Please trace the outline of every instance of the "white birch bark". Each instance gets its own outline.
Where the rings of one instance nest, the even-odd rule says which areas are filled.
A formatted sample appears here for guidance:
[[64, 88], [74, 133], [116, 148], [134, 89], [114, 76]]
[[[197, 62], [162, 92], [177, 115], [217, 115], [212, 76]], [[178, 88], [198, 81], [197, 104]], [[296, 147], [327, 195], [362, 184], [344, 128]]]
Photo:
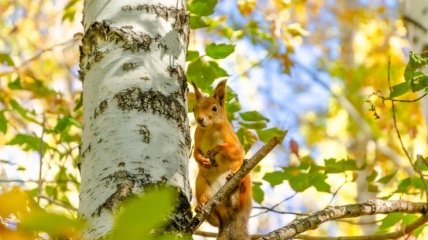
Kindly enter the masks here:
[[84, 234], [84, 239], [98, 239], [104, 236], [112, 229], [114, 211], [120, 202], [129, 196], [143, 191], [146, 186], [163, 183], [177, 187], [180, 191], [180, 211], [176, 212], [171, 225], [173, 229], [179, 230], [183, 228], [191, 217], [190, 206], [191, 191], [188, 179], [188, 164], [190, 145], [186, 98], [187, 84], [184, 71], [186, 52], [188, 41], [188, 17], [184, 0], [109, 0], [85, 0], [84, 5], [84, 16], [83, 23], [85, 32], [81, 49], [81, 76], [83, 83], [84, 124], [81, 151], [81, 182], [79, 214], [90, 223]]
[[[425, 56], [428, 55], [427, 50], [428, 52], [428, 1], [424, 0], [407, 0], [403, 2], [403, 18], [406, 24], [410, 50], [416, 53], [420, 54], [425, 51]], [[423, 114], [427, 130], [428, 128], [428, 97], [426, 97], [421, 100], [422, 115]], [[425, 70], [424, 73], [428, 75], [428, 71]]]

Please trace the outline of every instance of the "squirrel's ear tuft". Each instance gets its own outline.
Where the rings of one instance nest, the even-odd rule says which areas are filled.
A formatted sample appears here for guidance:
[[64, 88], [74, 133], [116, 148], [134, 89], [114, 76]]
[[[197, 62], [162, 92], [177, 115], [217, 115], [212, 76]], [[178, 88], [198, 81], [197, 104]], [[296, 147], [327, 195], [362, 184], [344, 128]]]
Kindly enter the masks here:
[[202, 95], [195, 83], [192, 81], [192, 84], [194, 89], [196, 100], [200, 99], [202, 96]]
[[217, 100], [220, 105], [221, 106], [225, 105], [224, 104], [226, 93], [226, 86], [227, 80], [224, 80], [220, 82], [215, 89], [215, 92], [213, 97]]

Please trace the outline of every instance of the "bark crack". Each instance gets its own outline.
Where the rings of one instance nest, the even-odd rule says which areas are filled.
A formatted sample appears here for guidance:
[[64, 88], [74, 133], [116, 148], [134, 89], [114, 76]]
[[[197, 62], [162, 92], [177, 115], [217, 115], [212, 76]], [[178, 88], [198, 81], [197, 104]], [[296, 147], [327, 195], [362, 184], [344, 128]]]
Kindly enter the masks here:
[[177, 98], [182, 94], [179, 92], [174, 92], [169, 95], [165, 95], [161, 92], [150, 89], [149, 91], [143, 92], [137, 87], [133, 87], [124, 90], [116, 94], [114, 97], [117, 100], [118, 108], [124, 111], [128, 111], [135, 110], [143, 112], [151, 112], [152, 114], [156, 114], [174, 122], [185, 136], [186, 145], [190, 144], [191, 139], [190, 138], [189, 127], [187, 123], [187, 113], [185, 108]]

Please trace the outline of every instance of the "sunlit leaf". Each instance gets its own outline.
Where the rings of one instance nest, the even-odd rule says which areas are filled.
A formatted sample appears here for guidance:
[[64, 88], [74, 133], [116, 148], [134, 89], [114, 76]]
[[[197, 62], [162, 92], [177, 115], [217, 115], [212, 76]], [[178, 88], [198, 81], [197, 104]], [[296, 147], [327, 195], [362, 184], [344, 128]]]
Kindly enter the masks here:
[[260, 140], [266, 143], [267, 142], [274, 137], [276, 137], [280, 140], [282, 140], [285, 136], [287, 132], [287, 131], [277, 128], [268, 128], [270, 129], [258, 130], [257, 129], [257, 133], [258, 135]]
[[162, 189], [148, 192], [137, 198], [132, 199], [126, 202], [123, 208], [117, 216], [112, 235], [113, 239], [149, 239], [152, 231], [162, 226], [167, 218], [174, 208], [176, 196], [176, 191], [171, 188], [164, 188]]
[[392, 86], [392, 90], [390, 94], [390, 97], [393, 98], [400, 96], [410, 91], [410, 86], [408, 82], [405, 82]]
[[253, 198], [256, 202], [260, 204], [264, 199], [264, 192], [261, 188], [261, 183], [259, 182], [253, 182], [252, 184], [252, 188]]
[[205, 50], [207, 55], [215, 59], [221, 59], [225, 58], [235, 51], [235, 47], [234, 45], [226, 44], [222, 44], [210, 43]]
[[239, 124], [244, 127], [250, 129], [262, 129], [266, 127], [267, 125], [265, 121], [251, 122], [244, 122], [240, 121]]
[[210, 25], [201, 17], [202, 16], [196, 15], [191, 14], [190, 17], [189, 21], [189, 25], [191, 29], [197, 29], [207, 27]]
[[41, 150], [41, 143], [42, 145], [42, 150], [46, 150], [49, 146], [47, 143], [43, 141], [38, 137], [32, 135], [22, 134], [17, 134], [13, 139], [6, 143], [9, 145], [18, 145], [23, 146], [26, 151], [30, 150], [39, 151]]
[[243, 120], [248, 121], [265, 121], [269, 122], [269, 119], [267, 118], [257, 111], [249, 111], [245, 112], [239, 113], [240, 116]]
[[187, 61], [192, 61], [196, 60], [199, 56], [199, 52], [198, 51], [194, 51], [191, 50], [187, 51], [186, 60]]
[[379, 228], [382, 230], [385, 230], [389, 228], [394, 226], [395, 225], [400, 222], [403, 217], [403, 214], [401, 213], [389, 213], [382, 221], [382, 223]]
[[372, 172], [368, 177], [367, 175], [366, 179], [368, 182], [373, 182], [376, 178], [378, 176], [378, 172], [376, 170], [372, 170]]
[[22, 78], [18, 77], [13, 81], [8, 83], [8, 87], [12, 89], [19, 90], [17, 89], [22, 89], [21, 80], [21, 79]]
[[24, 218], [20, 225], [23, 230], [30, 231], [45, 232], [52, 236], [65, 237], [78, 237], [84, 225], [83, 223], [77, 220], [73, 220], [65, 216], [53, 213], [49, 213], [41, 210], [33, 211], [33, 212]]
[[356, 164], [355, 160], [349, 159], [345, 159], [338, 161], [336, 160], [338, 159], [331, 158], [330, 159], [326, 159], [324, 160], [325, 164], [325, 172], [328, 173], [339, 173], [343, 172], [348, 171], [358, 170], [357, 164]]
[[210, 87], [214, 80], [220, 77], [224, 77], [228, 75], [226, 71], [218, 65], [218, 63], [214, 61], [206, 61], [199, 57], [197, 60], [190, 63], [187, 70], [187, 77], [189, 82], [195, 82], [196, 84], [202, 91], [207, 92], [212, 88]]
[[2, 52], [0, 52], [0, 64], [7, 64], [9, 66], [13, 66], [15, 65], [13, 60], [12, 59], [9, 54]]
[[274, 172], [266, 173], [263, 178], [265, 180], [270, 183], [271, 186], [273, 187], [277, 185], [281, 184], [286, 180], [288, 179], [285, 173], [281, 171], [276, 171]]
[[193, 14], [201, 16], [207, 16], [212, 14], [217, 3], [217, 0], [193, 0], [188, 8], [188, 11]]
[[325, 192], [329, 193], [331, 188], [331, 186], [326, 182], [327, 176], [324, 174], [318, 173], [313, 175], [316, 175], [311, 177], [311, 181], [313, 185], [317, 190], [317, 191], [321, 192]]
[[0, 112], [0, 132], [4, 133], [5, 135], [7, 131], [7, 119], [5, 117], [5, 113], [4, 115], [5, 111], [3, 110], [1, 111]]
[[7, 218], [11, 214], [13, 214], [18, 217], [25, 213], [28, 213], [29, 209], [28, 206], [30, 202], [30, 200], [23, 190], [22, 189], [18, 187], [14, 187], [9, 190], [0, 194], [0, 216], [3, 218]]
[[383, 184], [386, 184], [390, 182], [393, 178], [397, 172], [399, 170], [397, 170], [392, 173], [383, 177], [376, 181]]

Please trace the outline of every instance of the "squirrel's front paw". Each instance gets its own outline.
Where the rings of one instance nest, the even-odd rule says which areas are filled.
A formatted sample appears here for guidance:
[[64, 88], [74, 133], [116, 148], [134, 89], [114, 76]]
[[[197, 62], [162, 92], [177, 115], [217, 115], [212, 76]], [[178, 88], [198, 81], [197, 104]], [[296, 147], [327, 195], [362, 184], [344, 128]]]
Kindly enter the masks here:
[[226, 177], [227, 182], [228, 181], [233, 177], [235, 173], [232, 171], [230, 171]]
[[195, 209], [195, 212], [198, 213], [202, 212], [202, 210], [205, 204], [198, 204]]

